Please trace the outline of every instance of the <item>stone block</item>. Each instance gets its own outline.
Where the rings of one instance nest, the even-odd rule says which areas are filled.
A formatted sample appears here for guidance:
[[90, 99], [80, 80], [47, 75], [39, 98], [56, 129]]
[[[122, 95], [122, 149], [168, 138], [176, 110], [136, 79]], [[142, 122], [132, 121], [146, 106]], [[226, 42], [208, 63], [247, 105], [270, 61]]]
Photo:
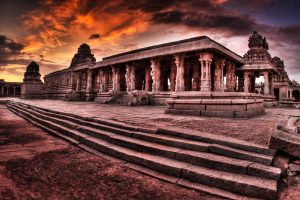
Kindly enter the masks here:
[[203, 99], [202, 102], [202, 104], [211, 105], [220, 105], [218, 104], [225, 105], [223, 104], [228, 105], [226, 104], [230, 105], [232, 101], [231, 99]]
[[273, 166], [281, 169], [282, 172], [285, 172], [288, 167], [289, 159], [289, 157], [280, 155], [276, 155], [273, 161]]
[[295, 172], [300, 172], [300, 164], [296, 164], [293, 163], [289, 164], [289, 167], [290, 171]]
[[192, 110], [196, 109], [197, 110], [205, 110], [205, 105], [189, 104], [174, 104], [173, 108], [176, 109], [190, 110], [188, 109]]
[[201, 104], [202, 100], [203, 99], [177, 99], [179, 100], [174, 100], [173, 103], [176, 104]]
[[274, 179], [276, 180], [280, 177], [281, 173], [281, 169], [279, 168], [272, 167], [264, 165], [258, 163], [254, 163], [250, 165], [249, 165], [247, 170], [247, 174], [255, 176], [258, 176], [268, 178]]
[[296, 134], [294, 134], [288, 133], [277, 129], [273, 131], [273, 132], [269, 142], [269, 146], [270, 148], [279, 150], [289, 154], [296, 157], [300, 158], [300, 135]]
[[232, 99], [232, 104], [248, 104], [255, 103], [255, 100], [253, 99]]
[[206, 110], [209, 111], [233, 111], [231, 112], [236, 111], [245, 111], [246, 109], [246, 105], [230, 105], [224, 104], [226, 105], [222, 105], [218, 104], [220, 105], [206, 105]]
[[262, 108], [264, 107], [262, 103], [255, 103], [251, 104], [247, 104], [247, 110], [251, 110], [255, 109]]
[[232, 111], [219, 111], [203, 110], [205, 111], [201, 111], [201, 116], [214, 117], [219, 117], [224, 118], [222, 117], [229, 118], [233, 118], [234, 116], [234, 112]]

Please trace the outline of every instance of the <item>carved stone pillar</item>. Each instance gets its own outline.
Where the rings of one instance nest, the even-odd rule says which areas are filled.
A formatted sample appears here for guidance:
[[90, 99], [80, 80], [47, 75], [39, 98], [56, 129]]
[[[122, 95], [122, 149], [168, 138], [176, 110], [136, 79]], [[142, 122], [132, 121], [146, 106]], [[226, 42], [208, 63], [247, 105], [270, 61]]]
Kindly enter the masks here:
[[82, 79], [81, 75], [82, 77], [81, 72], [78, 72], [77, 75], [76, 87], [76, 91], [80, 91], [81, 89], [81, 77]]
[[249, 72], [245, 71], [244, 72], [244, 92], [249, 93], [250, 80], [249, 75], [250, 75]]
[[112, 67], [113, 79], [113, 91], [120, 91], [120, 70], [118, 66], [114, 66]]
[[126, 80], [127, 92], [129, 92], [135, 89], [135, 77], [134, 68], [133, 64], [128, 64], [130, 63], [126, 64], [126, 74], [125, 76]]
[[210, 92], [211, 90], [211, 64], [213, 56], [213, 54], [209, 52], [202, 52], [198, 54], [200, 55], [199, 60], [201, 64], [201, 92]]
[[176, 64], [173, 62], [171, 62], [170, 71], [170, 78], [169, 76], [170, 80], [170, 91], [175, 91], [176, 83]]
[[99, 72], [99, 90], [100, 94], [102, 92], [104, 92], [104, 73], [103, 69], [100, 69]]
[[151, 64], [151, 74], [153, 82], [152, 83], [152, 90], [153, 92], [160, 91], [161, 91], [161, 72], [160, 59], [158, 58], [154, 58], [150, 60]]
[[175, 90], [176, 92], [181, 91], [185, 91], [184, 73], [184, 54], [176, 54], [178, 55], [174, 55], [176, 67], [176, 81]]
[[198, 61], [194, 63], [193, 63], [192, 67], [193, 65], [192, 83], [192, 90], [195, 91], [199, 91], [200, 89], [200, 70], [199, 63]]
[[75, 73], [73, 72], [72, 71], [70, 77], [71, 81], [70, 79], [71, 88], [70, 86], [70, 91], [73, 91], [74, 90], [75, 80]]
[[269, 77], [268, 72], [263, 72], [264, 80], [264, 95], [269, 95], [270, 94], [269, 87]]
[[1, 85], [1, 91], [0, 92], [2, 93], [0, 93], [2, 97], [4, 94], [4, 85]]
[[145, 91], [151, 91], [151, 71], [149, 67], [147, 67], [145, 71]]
[[9, 85], [7, 85], [7, 89], [6, 94], [8, 97], [9, 93]]
[[96, 73], [95, 90], [95, 91], [99, 92], [100, 90], [100, 70], [97, 70]]
[[130, 83], [131, 87], [131, 91], [138, 89], [136, 88], [137, 76], [136, 78], [137, 74], [136, 71], [136, 67], [133, 63], [131, 67], [132, 68], [131, 71], [131, 80], [130, 78], [131, 84]]
[[87, 74], [86, 90], [86, 92], [92, 92], [93, 88], [92, 87], [92, 70], [88, 69]]
[[273, 76], [271, 73], [269, 76], [269, 94], [273, 96], [274, 94], [273, 81]]
[[109, 88], [109, 70], [107, 69], [105, 69], [104, 74], [103, 81], [104, 79], [104, 92], [108, 92]]
[[235, 64], [231, 61], [227, 61], [226, 64], [226, 85], [227, 91], [231, 92], [235, 91], [236, 85], [236, 81], [235, 68]]
[[238, 78], [238, 92], [242, 92], [243, 91], [244, 83], [244, 78], [242, 73], [239, 73]]
[[224, 58], [220, 58], [215, 61], [215, 67], [214, 84], [214, 91], [220, 92], [224, 92], [224, 89], [223, 72], [225, 64], [225, 60]]
[[16, 94], [16, 88], [17, 87], [13, 86], [13, 93], [14, 97]]

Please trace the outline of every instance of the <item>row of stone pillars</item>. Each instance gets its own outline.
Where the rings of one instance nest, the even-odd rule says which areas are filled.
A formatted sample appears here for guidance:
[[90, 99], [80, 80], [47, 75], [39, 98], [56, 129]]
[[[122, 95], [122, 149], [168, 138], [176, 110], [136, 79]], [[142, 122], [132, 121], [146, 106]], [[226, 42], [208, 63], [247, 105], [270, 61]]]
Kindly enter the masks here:
[[[254, 72], [250, 71], [244, 71], [244, 92], [251, 93], [251, 92], [253, 93], [255, 89], [255, 77]], [[271, 73], [270, 75], [268, 71], [264, 71], [260, 73], [263, 75], [264, 79], [264, 92], [262, 92], [266, 95], [274, 95], [273, 82], [273, 78]]]
[[[6, 85], [0, 85], [1, 89], [0, 90], [0, 94], [1, 96], [5, 96], [6, 95], [6, 96], [10, 95], [9, 92], [10, 86], [8, 85], [4, 86]], [[16, 86], [12, 86], [13, 90], [13, 94], [11, 94], [15, 96], [16, 94]], [[5, 92], [5, 86], [6, 88], [6, 94]]]
[[[93, 69], [98, 72], [96, 76], [93, 77], [93, 70], [88, 68], [87, 74], [85, 91], [89, 92], [93, 91], [93, 82], [97, 82], [99, 87], [99, 92], [107, 92], [110, 82], [112, 85], [112, 90], [117, 91], [125, 91], [129, 92], [137, 89], [140, 90], [151, 91], [156, 92], [168, 90], [177, 92], [191, 90], [206, 92], [214, 91], [223, 92], [225, 88], [224, 83], [224, 68], [226, 62], [226, 87], [227, 91], [235, 91], [236, 87], [236, 83], [235, 66], [234, 62], [230, 61], [225, 62], [225, 58], [214, 58], [214, 64], [215, 68], [213, 76], [211, 74], [211, 67], [213, 60], [213, 53], [209, 52], [201, 52], [196, 54], [195, 58], [198, 57], [198, 61], [196, 60], [191, 64], [192, 74], [186, 71], [185, 66], [185, 62], [186, 54], [177, 54], [173, 56], [173, 61], [169, 63], [168, 72], [162, 64], [162, 58], [151, 58], [148, 65], [140, 66], [136, 63], [132, 62], [121, 65], [116, 65], [109, 67], [97, 69]], [[76, 91], [81, 91], [82, 79], [82, 72], [76, 72], [77, 76], [76, 85]], [[74, 85], [74, 78], [71, 79], [71, 84]], [[187, 80], [187, 76], [192, 80]]]

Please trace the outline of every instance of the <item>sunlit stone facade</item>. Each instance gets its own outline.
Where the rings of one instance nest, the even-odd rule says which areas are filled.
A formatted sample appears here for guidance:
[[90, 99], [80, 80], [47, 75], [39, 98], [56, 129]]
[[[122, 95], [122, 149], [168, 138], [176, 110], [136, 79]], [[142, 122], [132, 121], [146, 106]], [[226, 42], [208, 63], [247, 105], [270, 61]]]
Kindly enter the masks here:
[[[284, 76], [276, 60], [276, 57], [272, 58], [268, 51], [269, 48], [266, 39], [254, 31], [249, 40], [249, 51], [242, 57], [206, 36], [199, 37], [163, 44], [135, 50], [104, 58], [97, 62], [88, 45], [84, 44], [80, 46], [72, 61], [70, 68], [52, 73], [45, 76], [45, 89], [47, 98], [59, 98], [69, 100], [93, 100], [103, 102], [108, 102], [114, 100], [118, 97], [130, 94], [133, 91], [143, 91], [143, 93], [151, 94], [155, 103], [165, 103], [169, 98], [174, 99], [174, 95], [189, 94], [193, 94], [201, 98], [209, 96], [212, 98], [215, 96], [237, 98], [259, 98], [267, 101], [271, 101], [275, 100], [274, 91], [274, 81], [278, 83], [278, 77]], [[255, 85], [255, 79], [262, 76], [264, 80], [263, 88], [260, 94], [256, 94]]]

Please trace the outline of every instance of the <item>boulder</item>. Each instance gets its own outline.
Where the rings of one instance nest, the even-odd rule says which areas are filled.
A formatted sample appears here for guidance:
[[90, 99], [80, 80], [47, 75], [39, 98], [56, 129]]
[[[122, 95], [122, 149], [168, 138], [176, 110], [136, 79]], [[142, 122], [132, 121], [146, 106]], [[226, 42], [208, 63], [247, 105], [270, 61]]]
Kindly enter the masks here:
[[150, 95], [145, 91], [141, 91], [135, 90], [131, 92], [131, 96], [130, 100], [131, 99], [128, 104], [129, 106], [133, 106], [148, 105], [152, 103], [152, 99]]
[[290, 155], [300, 158], [300, 134], [294, 134], [282, 131], [282, 130], [275, 129], [273, 132], [269, 142], [269, 147], [272, 149], [274, 149], [282, 151], [289, 154]]

